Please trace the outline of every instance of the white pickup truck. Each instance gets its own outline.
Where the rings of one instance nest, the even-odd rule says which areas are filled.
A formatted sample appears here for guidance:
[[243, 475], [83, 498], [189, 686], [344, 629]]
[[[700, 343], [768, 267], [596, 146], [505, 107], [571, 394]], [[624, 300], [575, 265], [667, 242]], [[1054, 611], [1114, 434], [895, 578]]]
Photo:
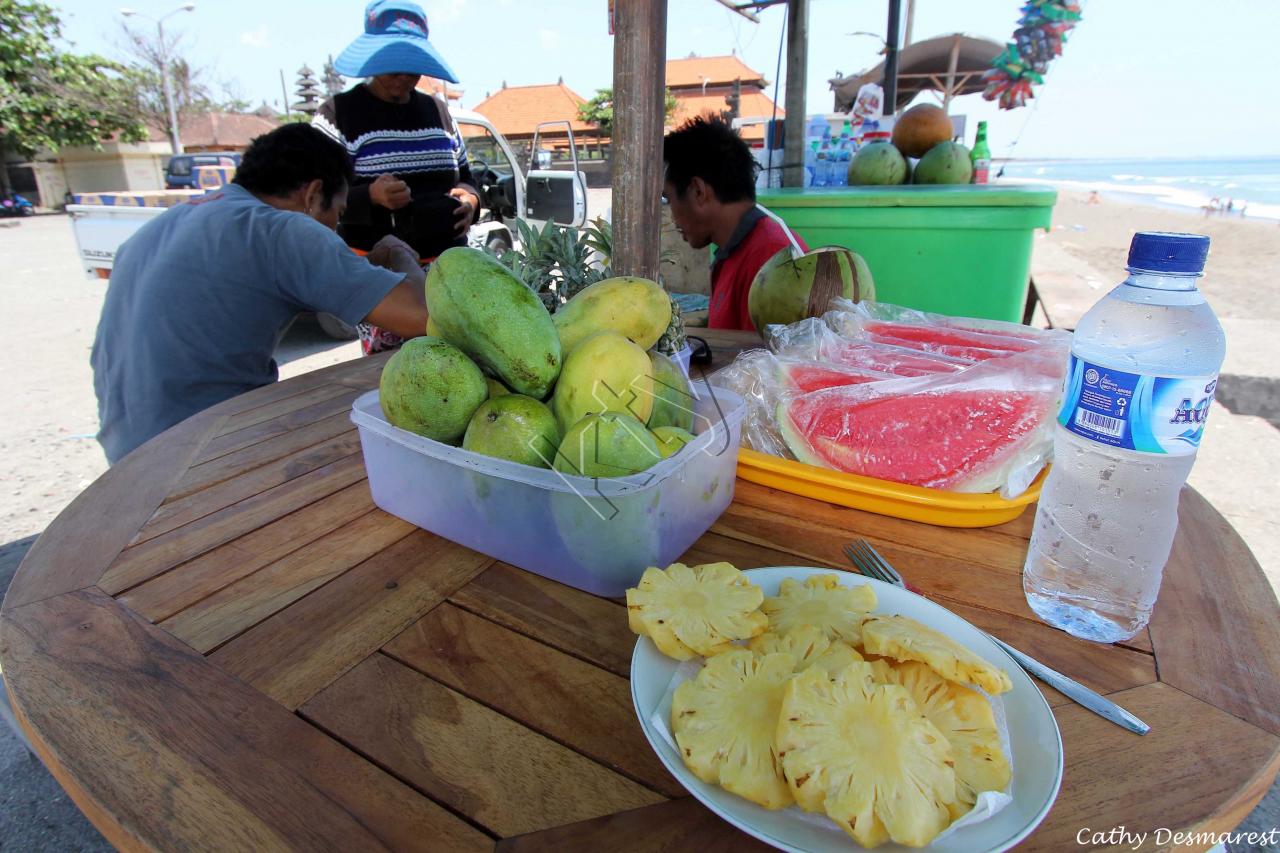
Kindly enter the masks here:
[[[522, 169], [510, 144], [484, 116], [468, 110], [450, 111], [465, 140], [472, 172], [481, 196], [482, 215], [467, 235], [470, 246], [499, 250], [517, 245], [516, 231], [508, 222], [518, 216], [540, 229], [546, 220], [581, 228], [587, 221], [586, 177], [579, 169], [571, 129], [568, 129], [570, 148], [574, 152], [572, 170]], [[164, 213], [167, 207], [208, 191], [203, 190], [174, 190], [152, 193], [101, 193], [76, 195], [67, 207], [83, 268], [89, 277], [108, 278], [119, 246], [149, 220]], [[349, 337], [351, 332], [333, 318], [321, 317], [321, 326], [336, 337]], [[546, 122], [541, 127], [566, 122]], [[537, 150], [537, 135], [532, 150]]]

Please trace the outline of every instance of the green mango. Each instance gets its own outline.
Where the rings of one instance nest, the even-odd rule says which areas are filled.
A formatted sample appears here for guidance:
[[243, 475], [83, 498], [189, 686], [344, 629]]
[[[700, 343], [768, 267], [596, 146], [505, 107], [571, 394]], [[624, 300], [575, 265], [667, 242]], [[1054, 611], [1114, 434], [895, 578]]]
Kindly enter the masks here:
[[463, 449], [536, 467], [550, 468], [561, 440], [561, 433], [554, 416], [545, 404], [524, 395], [504, 394], [486, 401], [477, 409], [468, 426], [462, 444]]
[[381, 374], [379, 399], [382, 410], [388, 421], [398, 427], [442, 442], [453, 443], [462, 437], [474, 413], [486, 399], [488, 391], [484, 376], [476, 365], [458, 348], [438, 338], [420, 337], [407, 340], [386, 363]]
[[647, 470], [663, 458], [653, 436], [640, 421], [629, 414], [611, 411], [584, 417], [566, 432], [553, 465], [555, 470], [567, 474], [606, 478], [626, 476]]
[[648, 350], [657, 342], [670, 323], [672, 312], [670, 297], [661, 286], [650, 280], [637, 277], [614, 277], [594, 283], [576, 294], [552, 316], [559, 333], [563, 352], [566, 358], [579, 343], [601, 331], [615, 331], [626, 337], [642, 349]]
[[555, 383], [561, 368], [561, 344], [555, 325], [540, 299], [505, 267], [482, 251], [466, 247], [453, 247], [442, 253], [431, 266], [427, 276], [426, 295], [429, 314], [442, 337], [472, 358], [478, 365], [513, 391], [538, 399], [544, 399]]
[[675, 426], [687, 432], [693, 429], [695, 403], [688, 378], [678, 364], [670, 357], [655, 351], [649, 351], [653, 372], [653, 406], [646, 425], [651, 430], [666, 426]]

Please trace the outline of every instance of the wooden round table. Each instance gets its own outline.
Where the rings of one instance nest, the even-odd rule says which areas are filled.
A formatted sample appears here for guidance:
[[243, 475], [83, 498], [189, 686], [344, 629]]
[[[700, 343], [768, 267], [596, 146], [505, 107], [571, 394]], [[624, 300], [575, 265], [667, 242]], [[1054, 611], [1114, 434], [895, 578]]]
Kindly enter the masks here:
[[[0, 661], [18, 719], [48, 767], [101, 832], [119, 848], [320, 849], [750, 849], [757, 844], [702, 807], [667, 773], [644, 739], [632, 708], [627, 679], [633, 645], [624, 607], [500, 563], [384, 514], [370, 501], [358, 438], [347, 415], [354, 397], [377, 384], [382, 357], [349, 362], [244, 394], [177, 425], [110, 470], [64, 511], [30, 550], [0, 610]], [[816, 502], [738, 480], [733, 505], [683, 558], [687, 562], [729, 561], [742, 568], [795, 564], [847, 568], [840, 546], [864, 535], [922, 592], [965, 618], [1112, 698], [1153, 726], [1146, 738], [1130, 734], [1042, 686], [1063, 733], [1066, 770], [1057, 805], [1021, 849], [1058, 851], [1099, 845], [1088, 832], [1232, 829], [1260, 799], [1280, 769], [1280, 606], [1246, 546], [1217, 512], [1191, 489], [1182, 494], [1180, 527], [1151, 626], [1131, 642], [1108, 647], [1074, 639], [1037, 621], [1024, 601], [1019, 577], [1033, 514], [987, 530], [945, 529]], [[710, 333], [720, 362], [752, 338]]]

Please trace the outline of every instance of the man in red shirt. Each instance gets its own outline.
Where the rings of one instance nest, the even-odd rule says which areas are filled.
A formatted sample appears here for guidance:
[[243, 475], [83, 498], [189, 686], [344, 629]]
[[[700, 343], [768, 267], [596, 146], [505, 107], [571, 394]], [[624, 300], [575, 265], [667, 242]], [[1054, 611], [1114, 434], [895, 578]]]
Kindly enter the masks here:
[[[665, 137], [663, 150], [666, 169], [663, 192], [677, 230], [688, 245], [698, 250], [714, 243], [717, 248], [712, 260], [711, 293], [708, 322], [709, 328], [755, 330], [748, 311], [748, 294], [752, 280], [762, 265], [777, 252], [790, 244], [784, 229], [760, 210], [755, 203], [755, 177], [757, 166], [747, 145], [735, 131], [720, 119], [696, 117]], [[796, 241], [807, 250], [798, 236]]]

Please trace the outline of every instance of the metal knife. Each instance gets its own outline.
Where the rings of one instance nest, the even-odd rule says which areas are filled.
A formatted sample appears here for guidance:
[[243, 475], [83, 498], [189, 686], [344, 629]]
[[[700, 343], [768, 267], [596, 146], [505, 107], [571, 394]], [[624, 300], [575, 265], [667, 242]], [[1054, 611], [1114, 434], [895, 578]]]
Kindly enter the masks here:
[[1006, 652], [1026, 671], [1095, 713], [1128, 730], [1143, 736], [1150, 730], [1150, 726], [1134, 715], [1087, 687], [1037, 661], [990, 634], [987, 635]]

